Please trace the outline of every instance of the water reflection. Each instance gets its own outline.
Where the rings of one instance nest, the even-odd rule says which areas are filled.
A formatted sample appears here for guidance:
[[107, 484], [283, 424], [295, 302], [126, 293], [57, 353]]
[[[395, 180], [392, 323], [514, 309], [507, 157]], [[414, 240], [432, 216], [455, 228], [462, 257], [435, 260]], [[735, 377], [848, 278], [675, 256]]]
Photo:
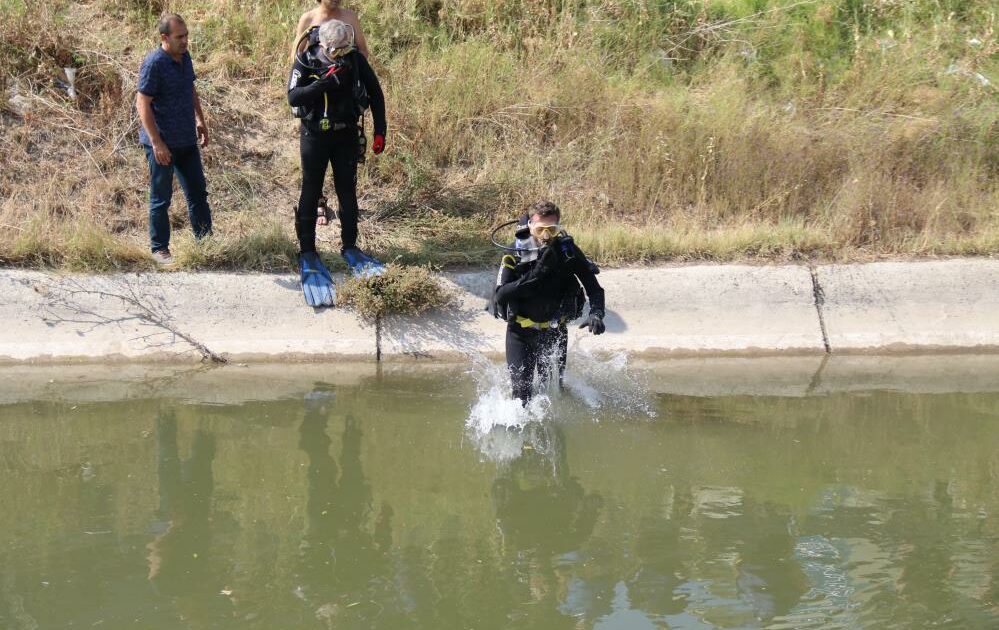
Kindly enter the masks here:
[[307, 528], [300, 547], [300, 562], [294, 594], [306, 604], [311, 614], [331, 627], [397, 627], [394, 588], [389, 556], [392, 539], [392, 508], [386, 504], [381, 504], [372, 524], [372, 493], [362, 467], [361, 448], [363, 433], [360, 421], [350, 413], [343, 417], [343, 428], [340, 438], [339, 465], [330, 452], [332, 441], [328, 434], [331, 416], [336, 408], [332, 392], [320, 390], [306, 398], [304, 416], [299, 431], [299, 447], [307, 454]]
[[484, 443], [470, 440], [462, 425], [472, 396], [449, 380], [391, 378], [314, 389], [287, 399], [227, 405], [184, 404], [157, 398], [116, 403], [0, 405], [0, 627], [434, 628], [710, 628], [919, 627], [933, 624], [965, 628], [999, 628], [999, 528], [997, 524], [997, 394], [921, 395], [870, 393], [795, 399], [784, 397], [662, 398], [659, 418], [544, 419], [519, 431], [502, 428]]
[[190, 457], [182, 461], [178, 453], [177, 422], [173, 411], [163, 411], [157, 417], [155, 423], [159, 502], [156, 518], [150, 528], [155, 536], [147, 545], [148, 579], [157, 595], [170, 599], [181, 619], [197, 619], [201, 621], [225, 618], [231, 611], [231, 601], [218, 595], [223, 586], [223, 570], [215, 556], [217, 548], [213, 541], [213, 530], [210, 519], [214, 486], [212, 466], [215, 455], [215, 437], [201, 428], [194, 432]]
[[[843, 486], [829, 491], [807, 517], [795, 553], [808, 576], [811, 589], [804, 602], [786, 617], [787, 623], [819, 618], [846, 620], [857, 626], [876, 625], [886, 612], [902, 627], [920, 626], [929, 618], [934, 624], [967, 627], [994, 627], [999, 612], [993, 604], [991, 612], [980, 604], [998, 601], [987, 591], [996, 574], [982, 554], [996, 539], [980, 529], [985, 519], [955, 507], [951, 483], [937, 480], [924, 490], [898, 498]], [[927, 602], [934, 602], [932, 616], [927, 609]]]
[[524, 587], [527, 602], [511, 613], [514, 619], [530, 627], [575, 627], [577, 618], [595, 614], [598, 601], [578, 572], [588, 552], [583, 547], [591, 536], [604, 501], [598, 494], [587, 493], [569, 469], [566, 437], [561, 427], [554, 422], [536, 423], [525, 425], [521, 433], [524, 439], [521, 456], [503, 466], [491, 489], [498, 525], [503, 535], [504, 559], [513, 569], [513, 578]]
[[634, 577], [627, 583], [631, 606], [645, 611], [653, 617], [664, 618], [682, 613], [688, 607], [688, 598], [681, 588], [690, 569], [691, 561], [695, 558], [694, 548], [690, 540], [686, 539], [693, 530], [692, 517], [694, 498], [690, 486], [683, 485], [669, 487], [663, 507], [648, 511], [639, 521], [635, 552], [637, 563]]

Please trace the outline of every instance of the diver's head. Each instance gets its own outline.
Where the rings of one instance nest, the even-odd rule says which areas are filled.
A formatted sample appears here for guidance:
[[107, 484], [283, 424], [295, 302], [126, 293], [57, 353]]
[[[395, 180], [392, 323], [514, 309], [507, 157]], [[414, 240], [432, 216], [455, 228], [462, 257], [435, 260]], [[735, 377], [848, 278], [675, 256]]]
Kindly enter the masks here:
[[157, 29], [160, 36], [161, 46], [166, 53], [174, 57], [179, 57], [188, 50], [188, 30], [182, 17], [177, 14], [164, 12], [160, 17], [157, 24]]
[[330, 61], [349, 53], [354, 47], [354, 29], [348, 24], [339, 20], [331, 19], [321, 24], [318, 33], [319, 44], [322, 51]]
[[545, 245], [553, 241], [562, 231], [560, 223], [560, 208], [550, 201], [540, 201], [531, 205], [528, 209], [529, 220], [528, 225], [531, 234], [540, 244]]

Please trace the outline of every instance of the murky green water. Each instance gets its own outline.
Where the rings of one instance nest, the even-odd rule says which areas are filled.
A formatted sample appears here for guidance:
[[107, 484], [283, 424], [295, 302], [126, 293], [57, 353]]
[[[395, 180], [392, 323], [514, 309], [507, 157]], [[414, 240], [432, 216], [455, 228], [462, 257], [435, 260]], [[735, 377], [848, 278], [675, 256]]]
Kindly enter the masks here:
[[465, 426], [478, 392], [472, 375], [459, 371], [371, 373], [326, 379], [320, 366], [256, 373], [174, 375], [141, 382], [77, 374], [72, 380], [32, 381], [33, 400], [9, 401], [0, 407], [0, 623], [5, 628], [711, 628], [835, 628], [999, 628], [999, 393], [832, 392], [810, 396], [747, 395], [710, 397], [647, 393], [643, 401], [591, 409], [572, 396], [556, 402], [548, 420], [515, 431], [499, 428], [480, 437]]

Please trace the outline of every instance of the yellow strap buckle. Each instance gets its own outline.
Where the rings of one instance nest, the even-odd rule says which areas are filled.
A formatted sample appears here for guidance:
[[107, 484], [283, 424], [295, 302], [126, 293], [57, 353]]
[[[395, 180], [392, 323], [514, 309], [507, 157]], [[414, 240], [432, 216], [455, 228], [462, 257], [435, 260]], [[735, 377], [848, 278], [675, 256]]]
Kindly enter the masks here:
[[521, 326], [525, 328], [533, 328], [537, 329], [542, 330], [546, 329], [550, 327], [550, 322], [536, 322], [528, 318], [521, 316], [517, 316], [515, 321]]
[[517, 324], [525, 328], [532, 328], [540, 330], [546, 330], [550, 328], [556, 328], [565, 322], [564, 318], [547, 322], [536, 322], [526, 317], [520, 316], [516, 316], [515, 320]]

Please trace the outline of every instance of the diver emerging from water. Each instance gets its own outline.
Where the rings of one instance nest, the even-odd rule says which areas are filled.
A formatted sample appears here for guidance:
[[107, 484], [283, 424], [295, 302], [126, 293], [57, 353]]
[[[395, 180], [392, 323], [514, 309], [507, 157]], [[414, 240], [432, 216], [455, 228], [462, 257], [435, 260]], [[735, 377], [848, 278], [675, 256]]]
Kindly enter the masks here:
[[553, 202], [541, 201], [530, 206], [518, 229], [515, 243], [502, 258], [493, 299], [493, 315], [508, 321], [506, 337], [506, 358], [511, 377], [513, 394], [526, 405], [532, 396], [535, 372], [544, 386], [556, 368], [560, 384], [565, 369], [568, 340], [566, 324], [582, 315], [585, 300], [589, 299], [589, 315], [579, 328], [588, 327], [590, 332], [598, 335], [604, 332], [604, 291], [595, 277], [599, 270], [586, 257], [573, 240], [560, 226], [561, 211]]
[[379, 272], [384, 266], [357, 248], [358, 211], [356, 177], [359, 154], [359, 121], [369, 103], [374, 121], [373, 153], [379, 154], [384, 150], [386, 129], [384, 97], [377, 77], [366, 59], [356, 50], [352, 26], [338, 20], [329, 20], [303, 37], [304, 50], [296, 55], [288, 89], [288, 100], [296, 116], [301, 117], [300, 146], [302, 169], [302, 188], [296, 212], [296, 233], [299, 239], [304, 288], [308, 279], [306, 272], [315, 268], [317, 278], [325, 271], [316, 253], [315, 238], [316, 212], [327, 167], [332, 164], [334, 185], [339, 204], [342, 254], [354, 275]]

